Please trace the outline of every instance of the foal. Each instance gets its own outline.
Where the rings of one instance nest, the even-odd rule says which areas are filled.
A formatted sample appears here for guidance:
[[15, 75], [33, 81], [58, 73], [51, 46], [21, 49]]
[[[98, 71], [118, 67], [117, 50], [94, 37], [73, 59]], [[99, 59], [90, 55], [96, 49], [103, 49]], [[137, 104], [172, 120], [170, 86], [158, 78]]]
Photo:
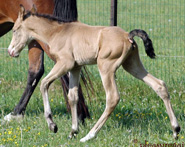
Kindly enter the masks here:
[[147, 34], [142, 30], [134, 30], [128, 33], [118, 27], [91, 26], [78, 22], [64, 23], [66, 22], [59, 23], [56, 18], [49, 16], [38, 14], [33, 14], [29, 12], [25, 15], [25, 9], [21, 6], [18, 18], [13, 28], [13, 37], [10, 45], [8, 49], [9, 54], [14, 57], [18, 57], [21, 51], [29, 40], [34, 38], [40, 40], [48, 45], [51, 48], [45, 52], [48, 53], [56, 60], [56, 63], [48, 75], [42, 80], [40, 88], [43, 97], [44, 107], [44, 114], [50, 130], [57, 132], [57, 125], [53, 122], [48, 96], [48, 89], [50, 84], [55, 80], [69, 71], [70, 73], [69, 89], [68, 97], [71, 108], [72, 120], [72, 130], [69, 137], [73, 137], [78, 131], [77, 108], [78, 96], [77, 92], [78, 90], [80, 69], [83, 65], [92, 64], [97, 64], [106, 94], [106, 108], [99, 120], [86, 136], [80, 140], [82, 143], [95, 137], [114, 109], [119, 101], [119, 95], [115, 81], [115, 71], [121, 66], [128, 72], [148, 85], [162, 98], [166, 107], [170, 120], [174, 137], [177, 138], [177, 136], [180, 131], [180, 127], [175, 116], [170, 102], [170, 98], [165, 83], [148, 73], [143, 66], [139, 57], [137, 44], [133, 39], [134, 36], [139, 36], [144, 42], [146, 54], [153, 59], [155, 56], [152, 43]]

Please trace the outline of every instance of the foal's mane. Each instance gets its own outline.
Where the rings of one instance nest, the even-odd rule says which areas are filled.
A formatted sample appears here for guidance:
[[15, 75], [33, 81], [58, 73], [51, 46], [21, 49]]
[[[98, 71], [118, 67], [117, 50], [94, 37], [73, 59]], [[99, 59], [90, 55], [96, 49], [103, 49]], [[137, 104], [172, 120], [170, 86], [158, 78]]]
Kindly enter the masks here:
[[46, 14], [33, 13], [30, 11], [28, 11], [23, 17], [23, 21], [30, 17], [30, 16], [34, 16], [38, 17], [45, 18], [52, 21], [57, 21], [59, 23], [65, 23], [69, 22], [73, 22], [75, 21], [71, 21], [64, 19], [63, 19], [59, 17], [54, 16]]

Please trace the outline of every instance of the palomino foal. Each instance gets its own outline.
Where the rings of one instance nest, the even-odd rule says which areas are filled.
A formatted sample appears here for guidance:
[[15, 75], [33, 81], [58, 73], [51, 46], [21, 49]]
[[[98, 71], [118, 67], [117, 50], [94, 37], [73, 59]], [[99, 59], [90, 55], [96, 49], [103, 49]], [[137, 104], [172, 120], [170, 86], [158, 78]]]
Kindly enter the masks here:
[[69, 91], [68, 97], [71, 108], [72, 120], [72, 130], [69, 137], [73, 137], [78, 131], [77, 108], [78, 96], [77, 92], [79, 83], [79, 77], [81, 66], [89, 64], [97, 64], [106, 94], [106, 108], [96, 124], [85, 137], [79, 141], [84, 142], [95, 137], [112, 112], [119, 101], [120, 97], [115, 82], [115, 71], [121, 66], [128, 72], [148, 85], [162, 98], [166, 107], [170, 120], [174, 137], [177, 138], [177, 136], [180, 131], [180, 127], [174, 114], [170, 101], [170, 97], [164, 82], [156, 78], [147, 72], [140, 61], [137, 44], [133, 39], [134, 36], [139, 36], [144, 42], [146, 52], [149, 57], [154, 58], [155, 56], [152, 43], [147, 34], [142, 30], [134, 30], [128, 33], [118, 27], [91, 26], [78, 22], [67, 23], [63, 22], [59, 23], [54, 17], [38, 14], [32, 14], [31, 12], [25, 13], [24, 7], [21, 7], [18, 18], [13, 28], [13, 37], [8, 50], [10, 55], [17, 58], [29, 39], [34, 38], [46, 43], [51, 48], [45, 53], [49, 53], [56, 61], [56, 63], [48, 75], [42, 80], [40, 88], [43, 97], [44, 107], [44, 114], [49, 127], [52, 131], [57, 132], [57, 126], [52, 119], [52, 115], [48, 98], [48, 89], [50, 84], [55, 80], [69, 71], [70, 72]]

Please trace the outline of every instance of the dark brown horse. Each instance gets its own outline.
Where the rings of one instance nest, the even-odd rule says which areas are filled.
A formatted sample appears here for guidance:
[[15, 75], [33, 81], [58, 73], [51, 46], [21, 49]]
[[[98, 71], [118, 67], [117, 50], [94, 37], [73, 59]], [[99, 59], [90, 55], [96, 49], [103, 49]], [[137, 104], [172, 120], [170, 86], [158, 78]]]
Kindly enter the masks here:
[[[68, 22], [77, 21], [77, 11], [76, 0], [0, 0], [0, 37], [2, 36], [11, 30], [18, 16], [18, 13], [20, 4], [21, 4], [27, 9], [25, 10], [30, 10], [34, 4], [36, 6], [39, 13], [52, 14]], [[28, 54], [29, 60], [29, 68], [26, 88], [19, 102], [16, 107], [15, 107], [13, 112], [6, 116], [5, 117], [6, 120], [10, 120], [14, 118], [21, 117], [23, 117], [24, 113], [25, 113], [26, 107], [34, 90], [42, 76], [44, 72], [44, 66], [43, 62], [44, 58], [44, 54], [43, 50], [47, 53], [49, 48], [48, 46], [41, 42], [33, 40], [28, 46], [29, 50]], [[84, 99], [81, 88], [80, 88], [78, 92], [79, 96], [78, 111], [78, 116], [83, 122], [86, 117], [90, 117], [87, 106], [85, 104]], [[68, 76], [66, 75], [62, 78], [61, 79], [64, 91], [68, 92]], [[66, 100], [68, 110], [70, 110], [67, 99]], [[53, 61], [55, 61], [52, 57], [48, 54]], [[65, 92], [64, 95], [66, 96]]]

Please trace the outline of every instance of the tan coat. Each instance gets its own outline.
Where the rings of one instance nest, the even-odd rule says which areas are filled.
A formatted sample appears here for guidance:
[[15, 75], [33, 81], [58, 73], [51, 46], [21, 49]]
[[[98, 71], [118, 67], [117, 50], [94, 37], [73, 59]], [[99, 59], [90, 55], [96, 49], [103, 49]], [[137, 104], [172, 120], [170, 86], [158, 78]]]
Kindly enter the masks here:
[[[115, 73], [118, 67], [122, 66], [125, 70], [135, 77], [141, 80], [151, 87], [164, 102], [167, 110], [174, 133], [174, 137], [177, 138], [178, 133], [180, 132], [180, 128], [172, 108], [170, 101], [170, 97], [165, 84], [163, 81], [156, 78], [147, 72], [143, 66], [139, 57], [138, 49], [137, 45], [133, 39], [134, 36], [138, 36], [142, 38], [144, 42], [146, 52], [151, 58], [155, 57], [152, 43], [147, 34], [142, 30], [134, 30], [129, 33], [118, 27], [90, 26], [79, 22], [65, 23], [59, 23], [43, 16], [36, 14], [32, 14], [26, 17], [23, 6], [21, 7], [20, 14], [13, 29], [13, 37], [9, 49], [9, 54], [14, 57], [18, 56], [28, 40], [34, 38], [46, 43], [51, 48], [45, 52], [56, 61], [56, 63], [48, 75], [42, 80], [40, 88], [43, 97], [45, 117], [49, 127], [52, 131], [57, 132], [57, 125], [53, 122], [48, 96], [48, 89], [50, 84], [55, 80], [63, 75], [67, 72], [70, 72], [69, 91], [68, 98], [69, 96], [69, 103], [71, 107], [72, 119], [72, 130], [69, 137], [72, 138], [78, 131], [77, 109], [78, 95], [77, 93], [79, 81], [79, 77], [81, 66], [89, 64], [97, 64], [105, 91], [106, 95], [106, 108], [99, 120], [86, 136], [79, 141], [84, 142], [95, 137], [114, 109], [119, 101], [120, 98], [115, 81]], [[38, 23], [31, 23], [36, 22]]]

